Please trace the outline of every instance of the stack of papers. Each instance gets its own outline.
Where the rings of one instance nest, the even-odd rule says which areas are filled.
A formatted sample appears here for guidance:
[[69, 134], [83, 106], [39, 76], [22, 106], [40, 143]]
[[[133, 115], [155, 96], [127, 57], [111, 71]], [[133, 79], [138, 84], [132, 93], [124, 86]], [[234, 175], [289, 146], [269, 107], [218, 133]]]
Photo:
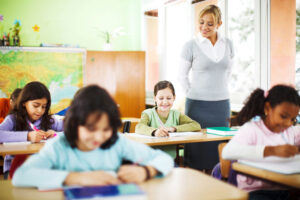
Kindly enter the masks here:
[[[177, 137], [188, 136], [203, 135], [203, 133], [201, 132], [170, 132], [169, 135], [169, 137]], [[161, 137], [153, 136], [149, 136], [136, 133], [130, 133], [126, 135], [132, 136], [146, 138], [152, 138], [150, 139], [157, 138], [163, 138]], [[163, 137], [166, 138], [168, 137]]]
[[300, 155], [295, 156], [290, 158], [283, 158], [272, 156], [259, 160], [255, 161], [245, 160], [239, 160], [238, 162], [243, 164], [262, 169], [279, 173], [286, 174], [295, 174], [300, 173]]

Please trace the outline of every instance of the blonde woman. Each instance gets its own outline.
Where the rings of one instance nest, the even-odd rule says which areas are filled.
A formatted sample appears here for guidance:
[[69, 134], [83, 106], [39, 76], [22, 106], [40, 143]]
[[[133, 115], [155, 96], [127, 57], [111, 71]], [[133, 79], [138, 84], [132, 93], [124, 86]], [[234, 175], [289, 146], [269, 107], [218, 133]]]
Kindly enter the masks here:
[[[220, 9], [214, 5], [209, 5], [202, 10], [199, 15], [199, 33], [196, 38], [189, 41], [184, 45], [181, 56], [181, 63], [179, 76], [179, 80], [186, 94], [186, 102], [185, 109], [186, 115], [201, 124], [201, 128], [223, 126], [229, 126], [228, 119], [230, 116], [230, 107], [228, 85], [234, 54], [232, 44], [230, 40], [221, 36], [218, 32], [219, 27], [222, 25]], [[185, 164], [190, 167], [198, 169], [212, 169], [218, 160], [217, 147], [218, 143], [213, 143], [199, 143], [187, 144], [185, 147]], [[191, 70], [192, 79], [190, 80], [188, 75]]]

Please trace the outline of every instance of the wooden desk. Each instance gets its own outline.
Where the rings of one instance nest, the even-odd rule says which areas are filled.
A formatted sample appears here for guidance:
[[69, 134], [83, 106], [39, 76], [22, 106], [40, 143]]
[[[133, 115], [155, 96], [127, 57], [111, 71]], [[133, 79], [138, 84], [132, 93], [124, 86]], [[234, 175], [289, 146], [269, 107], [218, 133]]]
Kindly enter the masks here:
[[[125, 134], [125, 136], [129, 139], [152, 146], [172, 145], [189, 143], [202, 142], [217, 141], [226, 140], [230, 140], [232, 136], [225, 136], [227, 137], [204, 134], [197, 136], [172, 137], [170, 138], [152, 138], [154, 139], [147, 138], [143, 138], [130, 136], [130, 132], [129, 134]], [[27, 154], [31, 154], [39, 152], [39, 150], [43, 147], [44, 143], [37, 143], [33, 144], [24, 144], [6, 145], [0, 144], [0, 156], [10, 155]]]
[[300, 189], [300, 174], [286, 175], [266, 170], [253, 167], [239, 163], [233, 163], [232, 168], [238, 172], [240, 172], [244, 174], [253, 176], [270, 181], [281, 184]]
[[39, 152], [39, 151], [44, 145], [44, 143], [36, 143], [32, 144], [16, 144], [6, 145], [0, 144], [0, 155], [4, 156], [6, 155], [10, 155], [27, 154], [31, 154]]
[[206, 142], [215, 141], [229, 140], [233, 137], [231, 136], [219, 136], [207, 134], [200, 135], [194, 136], [190, 136], [172, 137], [152, 138], [145, 138], [133, 136], [130, 135], [130, 132], [129, 134], [125, 134], [126, 137], [135, 141], [138, 142], [146, 144], [150, 146], [154, 146], [171, 145], [183, 144], [190, 143]]
[[[192, 169], [184, 168], [175, 168], [169, 175], [164, 178], [153, 179], [144, 183], [140, 184], [141, 188], [145, 191], [148, 197], [148, 200], [164, 200], [169, 199], [176, 200], [213, 199], [235, 199], [246, 200], [248, 196], [247, 192], [238, 189], [230, 185], [213, 178], [198, 171]], [[10, 181], [0, 181], [0, 199], [12, 200], [16, 199], [30, 200], [51, 199], [62, 200], [64, 199], [62, 191], [48, 192], [40, 192], [35, 189], [31, 188], [15, 188], [12, 186]]]

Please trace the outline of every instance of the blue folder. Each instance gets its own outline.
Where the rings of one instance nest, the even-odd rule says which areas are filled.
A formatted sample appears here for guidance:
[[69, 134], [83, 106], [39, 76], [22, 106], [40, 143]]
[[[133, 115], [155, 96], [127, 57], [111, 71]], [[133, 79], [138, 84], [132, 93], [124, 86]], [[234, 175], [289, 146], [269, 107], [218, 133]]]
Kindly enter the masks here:
[[105, 198], [113, 199], [114, 196], [117, 199], [129, 199], [135, 197], [141, 197], [137, 199], [146, 199], [146, 196], [144, 192], [135, 184], [122, 184], [118, 185], [100, 186], [84, 187], [68, 188], [64, 188], [64, 195], [66, 200], [70, 200], [91, 199], [95, 198], [100, 199], [107, 199]]

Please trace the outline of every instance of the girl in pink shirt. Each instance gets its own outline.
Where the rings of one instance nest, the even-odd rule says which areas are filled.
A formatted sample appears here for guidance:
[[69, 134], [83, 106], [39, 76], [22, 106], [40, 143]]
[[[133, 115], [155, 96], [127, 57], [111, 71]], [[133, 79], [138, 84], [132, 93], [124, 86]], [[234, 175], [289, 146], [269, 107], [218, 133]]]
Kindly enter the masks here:
[[[296, 90], [292, 87], [284, 85], [277, 85], [265, 92], [261, 89], [254, 90], [248, 99], [246, 103], [236, 118], [238, 123], [243, 126], [239, 129], [239, 133], [234, 136], [224, 149], [222, 153], [223, 158], [233, 160], [245, 159], [252, 160], [259, 159], [270, 156], [287, 157], [294, 156], [299, 153], [300, 139], [300, 127], [293, 126], [299, 113], [300, 103], [300, 98]], [[273, 184], [268, 183], [261, 180], [242, 175], [238, 175], [237, 178], [238, 187], [250, 191], [249, 199], [289, 199], [289, 193], [284, 190], [280, 190], [280, 187]], [[260, 120], [250, 120], [256, 116], [260, 116]]]

